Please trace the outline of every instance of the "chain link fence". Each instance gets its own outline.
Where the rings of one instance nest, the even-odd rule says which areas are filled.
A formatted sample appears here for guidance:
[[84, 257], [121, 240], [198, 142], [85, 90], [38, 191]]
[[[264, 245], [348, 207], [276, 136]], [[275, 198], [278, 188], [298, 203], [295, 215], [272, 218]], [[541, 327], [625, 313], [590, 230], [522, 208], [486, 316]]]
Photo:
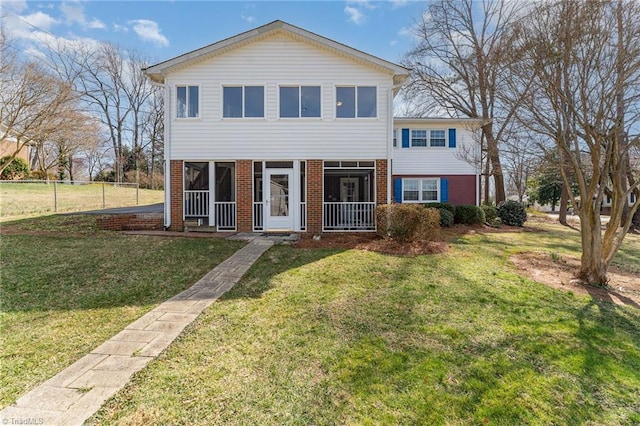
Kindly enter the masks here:
[[5, 218], [26, 216], [49, 213], [81, 211], [159, 203], [163, 201], [163, 191], [140, 189], [137, 183], [121, 183], [77, 181], [72, 182], [58, 181], [48, 181], [20, 180], [18, 181], [0, 181], [0, 217]]

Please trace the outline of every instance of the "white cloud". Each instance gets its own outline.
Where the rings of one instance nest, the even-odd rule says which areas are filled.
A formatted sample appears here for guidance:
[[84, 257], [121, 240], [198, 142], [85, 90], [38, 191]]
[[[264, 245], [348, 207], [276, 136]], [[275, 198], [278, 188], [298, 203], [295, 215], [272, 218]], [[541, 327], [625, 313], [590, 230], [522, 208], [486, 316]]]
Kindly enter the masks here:
[[391, 4], [392, 4], [392, 8], [397, 8], [402, 7], [408, 4], [408, 0], [390, 0]]
[[114, 23], [112, 24], [114, 32], [122, 32], [127, 33], [129, 30], [129, 28], [123, 25], [117, 24], [118, 23]]
[[241, 18], [245, 21], [249, 23], [253, 23], [255, 21], [255, 17], [250, 15], [241, 14]]
[[84, 7], [79, 1], [70, 1], [72, 2], [65, 1], [59, 7], [64, 16], [65, 21], [68, 25], [77, 24], [86, 29], [106, 29], [106, 25], [98, 19], [88, 20], [85, 14]]
[[355, 7], [349, 6], [345, 6], [344, 11], [348, 16], [348, 20], [356, 24], [356, 25], [360, 25], [364, 22], [366, 18], [363, 12], [359, 9]]
[[149, 41], [159, 46], [165, 47], [169, 45], [169, 40], [162, 34], [158, 24], [154, 21], [145, 19], [140, 19], [136, 20], [128, 21], [129, 25], [133, 25], [133, 30], [141, 39], [145, 41]]
[[3, 1], [2, 4], [2, 8], [5, 12], [9, 12], [18, 14], [22, 12], [27, 9], [27, 1], [25, 0], [11, 0], [9, 1]]
[[348, 17], [348, 20], [352, 22], [357, 25], [362, 25], [366, 21], [367, 17], [366, 12], [377, 8], [377, 6], [372, 3], [368, 0], [348, 0], [344, 10]]
[[30, 25], [44, 31], [49, 31], [53, 25], [57, 24], [59, 22], [54, 18], [46, 13], [40, 12], [30, 14], [20, 18], [25, 21]]

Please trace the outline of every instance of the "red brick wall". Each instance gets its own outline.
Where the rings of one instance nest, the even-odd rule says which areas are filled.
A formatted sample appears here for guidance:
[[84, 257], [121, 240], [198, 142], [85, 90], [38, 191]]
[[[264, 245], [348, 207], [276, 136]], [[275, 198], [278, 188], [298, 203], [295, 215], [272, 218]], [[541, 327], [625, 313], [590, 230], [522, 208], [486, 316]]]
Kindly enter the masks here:
[[96, 219], [96, 225], [99, 229], [104, 230], [115, 231], [119, 231], [123, 230], [125, 225], [126, 225], [132, 220], [136, 218], [136, 214], [123, 214], [121, 215], [108, 215], [98, 216]]
[[306, 165], [307, 193], [307, 233], [320, 234], [322, 231], [322, 205], [323, 201], [322, 197], [323, 183], [323, 160], [307, 160]]
[[237, 232], [251, 232], [253, 228], [252, 219], [252, 207], [253, 203], [252, 196], [253, 164], [252, 160], [238, 160], [236, 163], [236, 193], [237, 219]]
[[376, 202], [378, 205], [387, 203], [387, 160], [376, 160]]
[[168, 230], [175, 231], [182, 231], [184, 226], [183, 219], [183, 196], [184, 174], [183, 160], [171, 160], [170, 165], [170, 206], [171, 224]]
[[[394, 175], [393, 178], [399, 177], [404, 178], [414, 177], [419, 178], [428, 178], [432, 177], [439, 178], [448, 178], [448, 203], [455, 205], [476, 205], [476, 179], [475, 175]], [[395, 193], [392, 198], [395, 199]]]

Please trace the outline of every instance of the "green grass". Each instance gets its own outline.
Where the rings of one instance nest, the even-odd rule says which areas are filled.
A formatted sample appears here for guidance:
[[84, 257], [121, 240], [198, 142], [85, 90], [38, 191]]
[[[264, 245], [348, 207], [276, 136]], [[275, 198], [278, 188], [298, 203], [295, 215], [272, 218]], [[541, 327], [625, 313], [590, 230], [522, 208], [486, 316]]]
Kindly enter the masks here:
[[[83, 211], [103, 208], [103, 200], [105, 208], [123, 207], [136, 205], [136, 189], [132, 187], [118, 187], [108, 183], [98, 183], [83, 185], [55, 184], [55, 190], [53, 183], [49, 184], [25, 182], [2, 181], [0, 185], [0, 218], [4, 221], [12, 219], [59, 212]], [[145, 205], [163, 202], [164, 191], [141, 189], [138, 192], [138, 204]]]
[[20, 395], [53, 375], [112, 336], [158, 304], [190, 286], [208, 271], [239, 248], [243, 244], [219, 239], [197, 239], [124, 235], [95, 230], [95, 217], [85, 216], [52, 216], [3, 224], [3, 231], [12, 232], [1, 237], [0, 330], [0, 407], [12, 403]]
[[[507, 260], [510, 253], [538, 249], [563, 256], [578, 253], [578, 233], [561, 227], [542, 224], [540, 232], [475, 234], [457, 238], [448, 254], [411, 257], [398, 257], [354, 250], [300, 249], [280, 245], [267, 252], [234, 288], [197, 320], [172, 346], [103, 407], [93, 419], [99, 424], [496, 424], [639, 424], [640, 414], [640, 310], [596, 301], [586, 296], [557, 291], [521, 277]], [[622, 250], [620, 263], [640, 265], [640, 238], [631, 236]]]

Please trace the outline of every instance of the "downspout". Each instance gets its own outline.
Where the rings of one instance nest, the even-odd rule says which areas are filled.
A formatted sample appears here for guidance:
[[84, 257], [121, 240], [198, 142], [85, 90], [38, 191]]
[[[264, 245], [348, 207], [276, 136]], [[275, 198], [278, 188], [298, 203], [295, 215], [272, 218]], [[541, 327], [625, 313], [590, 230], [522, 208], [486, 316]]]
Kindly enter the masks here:
[[394, 119], [393, 103], [394, 97], [394, 90], [398, 89], [405, 85], [405, 83], [400, 83], [391, 86], [389, 90], [388, 109], [389, 113], [387, 143], [387, 204], [391, 204], [392, 200], [391, 191], [392, 193], [392, 172], [393, 150], [393, 146], [392, 139], [393, 141]]
[[167, 86], [163, 83], [156, 82], [150, 78], [151, 85], [157, 87], [163, 88], [165, 100], [164, 105], [164, 149], [164, 158], [163, 162], [164, 170], [164, 227], [166, 231], [171, 225], [171, 167], [170, 158], [171, 140], [170, 136], [171, 116], [171, 98], [170, 93], [166, 90]]

